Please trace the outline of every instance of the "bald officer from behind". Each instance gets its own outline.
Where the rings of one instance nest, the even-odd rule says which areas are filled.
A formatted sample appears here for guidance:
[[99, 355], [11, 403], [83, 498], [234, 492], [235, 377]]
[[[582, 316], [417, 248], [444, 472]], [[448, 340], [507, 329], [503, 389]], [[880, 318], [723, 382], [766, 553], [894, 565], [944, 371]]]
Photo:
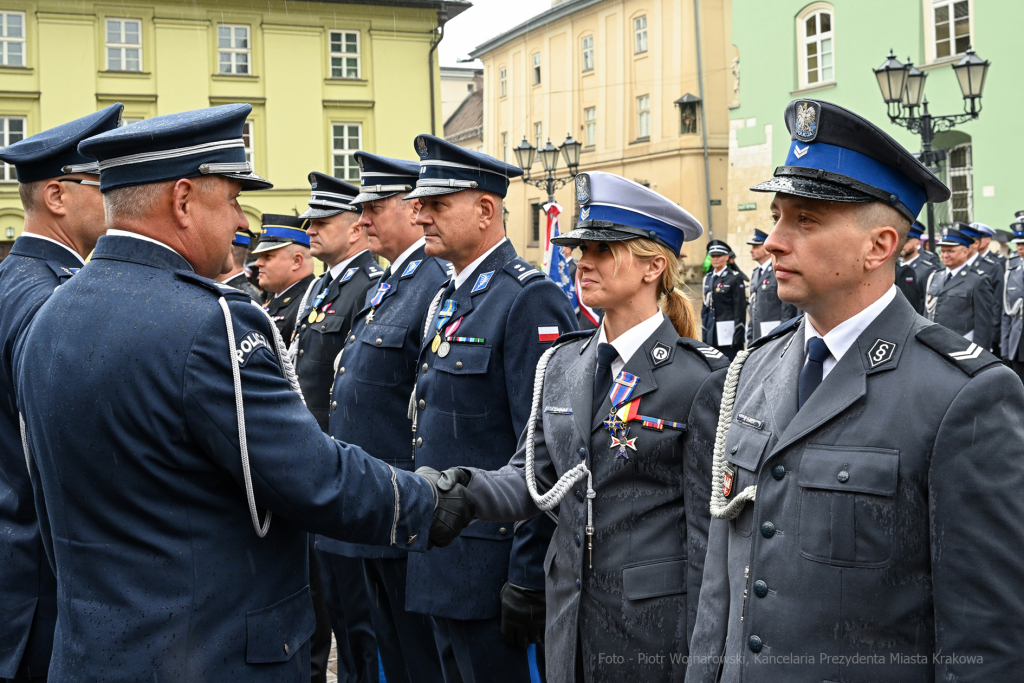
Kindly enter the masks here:
[[[360, 308], [347, 340], [334, 377], [329, 434], [343, 441], [356, 444], [398, 469], [412, 471], [416, 465], [410, 443], [409, 401], [417, 375], [417, 364], [425, 314], [433, 297], [449, 276], [450, 263], [426, 255], [422, 228], [416, 222], [420, 202], [406, 198], [418, 180], [419, 166], [415, 162], [386, 158], [363, 152], [355, 152], [361, 171], [360, 194], [352, 201], [363, 208], [358, 223], [368, 237], [371, 252], [388, 260], [390, 264]], [[434, 683], [444, 679], [429, 617], [406, 609], [407, 553], [399, 548], [352, 544], [318, 536], [317, 549], [330, 560], [340, 581], [341, 571], [355, 564], [358, 579], [369, 596], [368, 609], [377, 643], [372, 653], [372, 664], [376, 668], [377, 652], [389, 683]], [[339, 643], [339, 668], [343, 655], [343, 644]]]
[[105, 230], [102, 197], [98, 190], [98, 164], [76, 152], [79, 141], [118, 126], [123, 105], [117, 103], [100, 111], [22, 140], [0, 150], [0, 159], [16, 168], [25, 216], [24, 230], [0, 266], [0, 586], [0, 681], [46, 681], [56, 618], [56, 582], [41, 542], [31, 486], [22, 449], [15, 400], [12, 360], [15, 346], [41, 305], [80, 268]]
[[[425, 235], [425, 255], [451, 261], [455, 275], [433, 298], [421, 336], [418, 380], [413, 397], [413, 443], [409, 453], [417, 466], [442, 471], [460, 464], [495, 470], [507, 463], [530, 416], [534, 373], [541, 354], [563, 333], [577, 329], [571, 303], [559, 287], [518, 255], [504, 234], [502, 209], [510, 178], [523, 174], [520, 168], [423, 134], [413, 143], [420, 158], [419, 181], [407, 199], [419, 199], [422, 205], [417, 219]], [[431, 616], [440, 649], [451, 647], [459, 670], [445, 670], [445, 681], [529, 681], [527, 651], [516, 643], [536, 642], [545, 625], [543, 560], [555, 525], [543, 515], [517, 528], [510, 522], [477, 522], [450, 547], [426, 556], [408, 556], [407, 609]]]
[[286, 343], [290, 341], [295, 330], [298, 315], [303, 296], [314, 280], [314, 263], [310, 250], [310, 237], [305, 233], [310, 221], [294, 216], [263, 213], [261, 237], [252, 254], [257, 257], [255, 264], [259, 269], [258, 280], [261, 288], [268, 296], [264, 306]]
[[240, 191], [271, 185], [251, 172], [240, 136], [250, 105], [229, 105], [154, 118], [87, 139], [78, 150], [99, 160], [108, 232], [100, 238], [90, 262], [43, 306], [14, 354], [18, 405], [23, 414], [44, 547], [56, 571], [58, 618], [50, 667], [52, 679], [122, 682], [241, 681], [307, 683], [310, 673], [308, 641], [314, 626], [307, 568], [307, 530], [355, 541], [426, 550], [436, 496], [443, 517], [452, 486], [434, 493], [428, 480], [392, 467], [324, 434], [303, 404], [276, 327], [246, 294], [216, 282], [235, 231], [248, 225], [237, 199]]
[[228, 255], [228, 260], [225, 267], [227, 271], [216, 279], [249, 295], [254, 302], [262, 304], [262, 295], [259, 289], [250, 283], [244, 271], [244, 264], [251, 246], [252, 232], [239, 230], [235, 234], [232, 244], [232, 248]]
[[[754, 191], [776, 192], [771, 207], [776, 223], [766, 243], [779, 278], [779, 294], [807, 315], [758, 341], [731, 366], [725, 386], [739, 378], [734, 399], [724, 398], [719, 429], [728, 431], [714, 452], [711, 510], [713, 517], [687, 682], [872, 683], [980, 682], [1016, 680], [1024, 662], [1019, 635], [1024, 629], [1024, 597], [1017, 588], [1023, 572], [1024, 459], [1019, 456], [1024, 437], [1024, 386], [998, 359], [956, 334], [917, 315], [894, 285], [895, 262], [913, 219], [925, 203], [946, 201], [951, 193], [916, 158], [872, 123], [830, 102], [797, 99], [786, 108], [785, 119], [793, 140], [785, 164]], [[914, 420], [907, 420], [906, 406], [914, 406]]]

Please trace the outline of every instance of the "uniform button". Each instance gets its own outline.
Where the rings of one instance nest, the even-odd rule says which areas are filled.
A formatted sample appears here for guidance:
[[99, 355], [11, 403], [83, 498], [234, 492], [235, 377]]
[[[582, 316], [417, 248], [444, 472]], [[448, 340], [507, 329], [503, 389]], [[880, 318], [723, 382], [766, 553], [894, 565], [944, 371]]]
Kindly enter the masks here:
[[463, 364], [461, 361], [457, 361], [455, 365], [455, 367], [457, 370], [461, 370], [463, 368]]
[[581, 581], [578, 579], [575, 580], [575, 585], [578, 591], [579, 590], [580, 590], [582, 586]]
[[499, 529], [499, 535], [503, 536], [507, 536], [508, 531], [506, 527], [502, 527], [500, 528]]
[[578, 452], [578, 454], [581, 459], [585, 459], [587, 454], [585, 448], [580, 448]]
[[425, 373], [427, 372], [428, 368], [428, 364], [426, 363], [425, 362], [422, 366], [422, 372]]
[[289, 645], [286, 642], [283, 647], [284, 651], [285, 654], [288, 655], [290, 651]]
[[839, 482], [844, 483], [848, 481], [850, 477], [849, 472], [845, 470], [843, 470], [838, 473], [837, 478]]
[[382, 338], [378, 338], [375, 340], [375, 344], [379, 346], [382, 344]]
[[356, 338], [354, 334], [350, 336], [348, 340], [350, 343], [355, 341]]
[[763, 647], [763, 643], [760, 637], [756, 635], [751, 635], [748, 640], [748, 647], [752, 652], [757, 653], [761, 651]]
[[786, 470], [784, 466], [780, 464], [776, 464], [772, 469], [772, 476], [777, 480], [783, 479], [786, 473]]
[[574, 537], [575, 544], [577, 547], [581, 547], [581, 538], [577, 533]]
[[304, 354], [304, 349], [300, 349], [299, 352], [299, 356], [303, 356]]
[[417, 438], [416, 445], [418, 447], [422, 447], [423, 443], [423, 441], [422, 437], [418, 437], [420, 438]]
[[332, 404], [332, 410], [336, 410], [337, 406], [337, 401], [333, 401]]
[[344, 375], [345, 373], [345, 369], [344, 367], [340, 367], [339, 370], [339, 375]]
[[585, 501], [584, 495], [583, 495], [582, 491], [577, 490], [575, 493], [576, 498], [582, 503]]
[[326, 330], [326, 326], [325, 325], [321, 325], [321, 331], [325, 331]]
[[420, 399], [418, 403], [419, 410], [420, 409], [425, 409], [426, 405], [426, 404], [425, 400], [421, 399]]
[[302, 326], [302, 330], [308, 329], [307, 328], [307, 324], [303, 324]]
[[753, 588], [754, 592], [757, 597], [762, 598], [766, 596], [768, 592], [768, 588], [766, 583], [762, 580], [758, 580], [754, 582]]
[[730, 453], [735, 455], [738, 451], [738, 446], [733, 446]]
[[776, 527], [771, 521], [767, 521], [762, 523], [760, 529], [762, 536], [766, 538], [770, 538], [774, 536], [776, 532]]

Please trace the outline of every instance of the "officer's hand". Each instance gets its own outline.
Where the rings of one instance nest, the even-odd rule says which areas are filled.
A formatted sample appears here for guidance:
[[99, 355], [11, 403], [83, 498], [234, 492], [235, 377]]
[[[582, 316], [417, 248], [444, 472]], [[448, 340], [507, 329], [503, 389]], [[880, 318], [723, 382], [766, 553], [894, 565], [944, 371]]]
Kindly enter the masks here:
[[543, 590], [528, 589], [506, 582], [501, 591], [502, 614], [501, 633], [507, 646], [522, 649], [526, 649], [530, 643], [537, 643], [542, 641], [544, 637], [546, 615], [545, 594]]
[[469, 492], [466, 487], [471, 478], [470, 472], [460, 468], [452, 468], [441, 472], [429, 467], [419, 467], [415, 473], [428, 481], [433, 490], [435, 504], [433, 518], [429, 532], [428, 549], [435, 546], [442, 547], [450, 545], [464, 528], [474, 519], [475, 505]]

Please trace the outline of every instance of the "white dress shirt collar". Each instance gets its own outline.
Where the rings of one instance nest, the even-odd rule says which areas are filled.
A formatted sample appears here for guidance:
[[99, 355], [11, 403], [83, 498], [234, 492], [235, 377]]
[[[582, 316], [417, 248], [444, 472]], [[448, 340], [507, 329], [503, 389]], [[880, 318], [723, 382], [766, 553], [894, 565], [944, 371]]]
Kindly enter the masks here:
[[811, 323], [809, 318], [805, 318], [805, 338], [804, 343], [805, 355], [809, 339], [816, 337], [822, 337], [831, 354], [823, 363], [823, 380], [846, 353], [864, 331], [893, 300], [897, 292], [897, 287], [893, 284], [879, 299], [855, 315], [839, 324], [829, 332], [823, 336], [816, 331]]
[[[106, 232], [106, 236], [116, 236], [127, 237], [141, 240], [156, 244], [175, 253], [188, 263], [187, 259], [174, 249], [166, 244], [147, 236], [127, 231], [115, 229], [111, 229]], [[189, 262], [189, 267], [194, 271], [194, 269]]]
[[911, 264], [920, 257], [920, 253], [916, 253], [913, 258], [911, 258], [907, 260], [901, 260], [902, 265], [909, 265]]
[[[632, 356], [650, 337], [660, 326], [665, 316], [659, 309], [655, 314], [646, 320], [636, 325], [617, 337], [611, 344], [615, 348], [619, 355], [611, 364], [611, 369], [614, 377], [618, 375]], [[598, 343], [608, 343], [603, 323], [599, 329]]]
[[455, 276], [455, 288], [458, 289], [474, 274], [474, 272], [489, 255], [508, 240], [506, 237], [501, 240], [486, 252]]
[[367, 249], [363, 249], [355, 254], [333, 266], [330, 269], [332, 282], [339, 277], [344, 270], [351, 262], [354, 259], [361, 254], [367, 251]]
[[961, 270], [970, 265], [969, 261], [953, 269], [946, 268], [946, 272], [948, 273], [953, 277], [957, 276]]
[[717, 277], [719, 277], [724, 276], [724, 275], [728, 269], [727, 265], [720, 270], [717, 270], [713, 271], [713, 275]]
[[66, 245], [52, 238], [28, 232], [23, 232], [22, 235], [28, 237], [47, 241], [57, 245], [72, 253], [84, 266], [85, 262], [81, 255]]
[[303, 279], [298, 280], [290, 285], [284, 290], [280, 292], [273, 295], [273, 298], [276, 299], [281, 296], [282, 296], [301, 282], [306, 278], [301, 278]]
[[970, 266], [972, 266], [979, 257], [979, 253], [975, 253], [968, 258], [965, 264], [965, 265]]
[[425, 237], [421, 237], [409, 247], [399, 256], [395, 260], [391, 265], [392, 274], [398, 272], [401, 267], [418, 248], [422, 247], [425, 243]]

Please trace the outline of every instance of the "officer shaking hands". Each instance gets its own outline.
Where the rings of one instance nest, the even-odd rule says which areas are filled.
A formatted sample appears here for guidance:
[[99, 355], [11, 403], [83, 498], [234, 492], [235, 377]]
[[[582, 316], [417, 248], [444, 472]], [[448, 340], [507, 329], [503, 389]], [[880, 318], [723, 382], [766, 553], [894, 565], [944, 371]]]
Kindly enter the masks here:
[[753, 237], [747, 243], [750, 247], [751, 258], [759, 265], [752, 271], [750, 280], [749, 307], [750, 320], [747, 332], [747, 340], [750, 344], [758, 338], [767, 334], [780, 324], [797, 316], [799, 312], [794, 306], [780, 300], [778, 296], [778, 282], [773, 269], [771, 257], [763, 246], [768, 234], [755, 228]]
[[[577, 329], [570, 301], [558, 285], [518, 256], [503, 231], [502, 209], [510, 178], [523, 174], [521, 169], [428, 135], [419, 135], [414, 144], [421, 163], [416, 189], [405, 198], [419, 199], [422, 205], [417, 220], [425, 235], [425, 254], [451, 261], [455, 275], [431, 301], [419, 356], [420, 373], [413, 398], [414, 457], [419, 470], [437, 479], [439, 471], [461, 464], [496, 470], [505, 464], [530, 416], [534, 373], [539, 357], [561, 333]], [[554, 525], [544, 516], [514, 529], [512, 522], [477, 522], [449, 547], [426, 555], [408, 556], [407, 609], [432, 616], [439, 649], [452, 648], [459, 671], [445, 670], [445, 681], [529, 680], [526, 643], [541, 639], [544, 626], [543, 561]]]
[[458, 484], [442, 489], [324, 434], [302, 402], [280, 335], [263, 310], [244, 293], [210, 279], [220, 274], [235, 231], [249, 227], [237, 200], [240, 190], [270, 187], [246, 162], [241, 130], [252, 107], [239, 104], [158, 117], [91, 137], [79, 145], [81, 154], [98, 159], [108, 233], [99, 239], [90, 263], [51, 296], [16, 349], [14, 363], [18, 404], [26, 423], [25, 435], [44, 546], [56, 573], [58, 617], [50, 669], [53, 680], [307, 682], [314, 619], [308, 584], [306, 530], [354, 541], [425, 551], [435, 509], [456, 529], [463, 514], [445, 517]]
[[931, 273], [927, 282], [925, 309], [927, 318], [957, 333], [986, 351], [991, 350], [996, 328], [993, 319], [993, 291], [992, 284], [985, 272], [971, 267], [968, 262], [977, 241], [971, 234], [952, 228], [946, 231], [938, 241], [945, 268]]
[[46, 681], [57, 615], [56, 580], [45, 555], [36, 514], [33, 492], [22, 447], [16, 406], [13, 366], [14, 349], [42, 304], [81, 267], [105, 229], [102, 196], [99, 191], [98, 164], [77, 152], [79, 141], [119, 126], [123, 107], [119, 102], [92, 114], [21, 140], [0, 150], [0, 160], [15, 166], [25, 215], [24, 230], [0, 266], [0, 587], [0, 680]]
[[1017, 587], [1024, 570], [1024, 496], [1023, 422], [1024, 385], [995, 357], [959, 335], [916, 314], [894, 284], [895, 261], [912, 222], [925, 203], [947, 201], [951, 192], [911, 154], [876, 126], [852, 112], [825, 101], [804, 99], [789, 103], [784, 116], [792, 140], [786, 162], [754, 190], [775, 193], [771, 206], [775, 225], [765, 245], [773, 258], [781, 297], [807, 313], [758, 341], [731, 365], [725, 387], [738, 380], [734, 396], [723, 399], [712, 477], [711, 530], [687, 683], [864, 681], [875, 683], [1015, 681], [1024, 662], [1019, 636], [1024, 628], [1024, 596]]
[[264, 306], [286, 343], [292, 339], [302, 297], [314, 280], [313, 270], [314, 263], [310, 253], [310, 240], [305, 231], [309, 224], [308, 220], [289, 215], [263, 214], [261, 237], [252, 255], [258, 256], [255, 264], [259, 269], [258, 279], [260, 286], [268, 297]]
[[727, 266], [732, 251], [728, 244], [720, 240], [710, 240], [707, 246], [707, 252], [710, 257], [712, 269], [704, 278], [703, 287], [703, 302], [704, 306], [702, 311], [703, 341], [717, 348], [731, 360], [744, 346], [747, 303], [745, 278], [740, 272]]

